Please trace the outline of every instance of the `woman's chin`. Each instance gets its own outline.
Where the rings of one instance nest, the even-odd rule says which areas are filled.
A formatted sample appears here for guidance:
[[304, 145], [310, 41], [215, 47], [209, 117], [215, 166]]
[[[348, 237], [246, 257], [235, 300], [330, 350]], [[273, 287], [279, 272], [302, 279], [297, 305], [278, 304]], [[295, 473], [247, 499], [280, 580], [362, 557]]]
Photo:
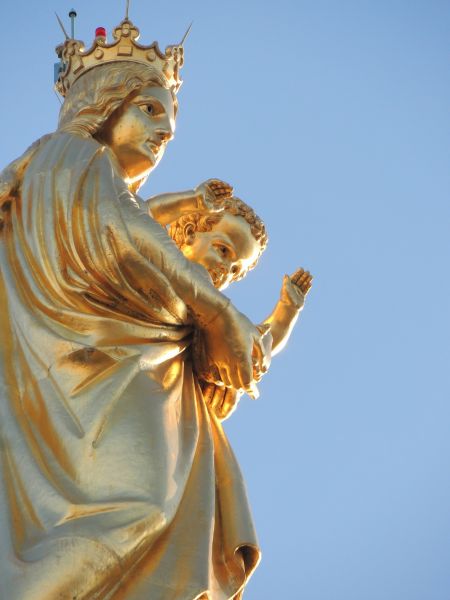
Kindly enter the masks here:
[[134, 183], [144, 178], [148, 177], [150, 173], [154, 170], [158, 163], [149, 161], [144, 165], [143, 163], [138, 169], [134, 168], [129, 170], [125, 169], [126, 175], [127, 175], [126, 179], [127, 183]]

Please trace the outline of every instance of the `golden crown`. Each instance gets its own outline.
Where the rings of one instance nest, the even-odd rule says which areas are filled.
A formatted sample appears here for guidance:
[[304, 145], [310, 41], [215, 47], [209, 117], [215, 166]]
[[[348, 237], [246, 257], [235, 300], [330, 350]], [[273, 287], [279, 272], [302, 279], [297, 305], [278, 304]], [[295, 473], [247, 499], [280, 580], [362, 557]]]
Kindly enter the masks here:
[[90, 49], [86, 51], [83, 42], [70, 38], [66, 35], [66, 41], [56, 48], [60, 63], [58, 75], [55, 85], [56, 90], [63, 98], [76, 80], [88, 71], [98, 66], [119, 61], [135, 62], [151, 66], [157, 70], [165, 79], [169, 87], [173, 87], [176, 93], [182, 82], [179, 72], [183, 64], [183, 43], [167, 47], [164, 53], [160, 50], [157, 41], [148, 46], [137, 43], [140, 34], [139, 29], [126, 17], [113, 31], [114, 42], [109, 45], [106, 41], [106, 31], [102, 28], [97, 28], [94, 42]]

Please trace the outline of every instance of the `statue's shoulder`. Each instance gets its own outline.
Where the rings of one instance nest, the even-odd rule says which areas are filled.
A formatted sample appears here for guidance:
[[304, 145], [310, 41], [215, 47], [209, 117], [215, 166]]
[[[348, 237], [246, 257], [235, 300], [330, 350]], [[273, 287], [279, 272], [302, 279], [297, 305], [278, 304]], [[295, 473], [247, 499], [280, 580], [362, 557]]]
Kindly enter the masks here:
[[78, 134], [63, 132], [55, 132], [47, 137], [39, 146], [36, 150], [27, 175], [33, 175], [47, 173], [62, 174], [68, 171], [81, 175], [88, 169], [93, 168], [100, 163], [109, 167], [113, 167], [110, 153], [107, 148], [91, 137], [84, 137]]
[[[79, 167], [84, 168], [84, 165], [91, 164], [97, 154], [101, 155], [105, 154], [103, 146], [91, 137], [85, 138], [71, 133], [55, 132], [41, 137], [28, 147], [23, 154], [8, 165], [0, 173], [0, 206], [18, 193], [19, 189], [26, 183], [33, 183], [36, 177], [42, 178], [42, 176], [51, 174], [56, 175], [62, 171]], [[109, 157], [105, 156], [105, 160], [110, 161]]]
[[91, 137], [84, 137], [73, 133], [61, 132], [57, 131], [46, 138], [37, 150], [36, 158], [42, 157], [47, 160], [53, 158], [61, 160], [72, 160], [78, 158], [84, 160], [90, 160], [97, 154], [102, 153], [103, 146]]

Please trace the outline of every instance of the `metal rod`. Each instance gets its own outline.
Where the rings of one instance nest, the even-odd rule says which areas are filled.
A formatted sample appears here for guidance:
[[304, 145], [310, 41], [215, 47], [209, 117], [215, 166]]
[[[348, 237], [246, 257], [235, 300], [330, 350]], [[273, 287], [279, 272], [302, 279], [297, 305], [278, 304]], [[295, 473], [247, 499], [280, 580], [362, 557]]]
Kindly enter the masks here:
[[189, 34], [191, 30], [193, 23], [193, 21], [192, 21], [183, 37], [181, 43], [180, 41], [180, 46], [184, 46], [183, 45]]
[[126, 5], [126, 9], [125, 20], [129, 20], [129, 10], [130, 0], [127, 0]]
[[55, 13], [56, 17], [61, 28], [64, 34], [66, 39], [70, 39], [68, 35], [60, 18], [56, 12]]
[[72, 39], [75, 39], [75, 19], [77, 16], [75, 9], [71, 9], [70, 13], [69, 11], [69, 16], [71, 20], [71, 35]]
[[63, 103], [57, 92], [54, 89], [54, 92], [61, 106]]

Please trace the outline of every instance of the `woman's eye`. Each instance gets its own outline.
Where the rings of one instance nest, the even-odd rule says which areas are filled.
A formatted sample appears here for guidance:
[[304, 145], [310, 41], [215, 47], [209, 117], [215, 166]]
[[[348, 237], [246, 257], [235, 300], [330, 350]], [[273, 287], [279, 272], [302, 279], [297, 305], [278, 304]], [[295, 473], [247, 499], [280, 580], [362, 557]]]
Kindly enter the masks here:
[[218, 246], [218, 250], [219, 252], [222, 256], [226, 256], [228, 252], [228, 248], [224, 246]]
[[144, 104], [144, 103], [140, 105], [141, 110], [149, 116], [153, 116], [157, 114], [157, 109], [154, 103]]

